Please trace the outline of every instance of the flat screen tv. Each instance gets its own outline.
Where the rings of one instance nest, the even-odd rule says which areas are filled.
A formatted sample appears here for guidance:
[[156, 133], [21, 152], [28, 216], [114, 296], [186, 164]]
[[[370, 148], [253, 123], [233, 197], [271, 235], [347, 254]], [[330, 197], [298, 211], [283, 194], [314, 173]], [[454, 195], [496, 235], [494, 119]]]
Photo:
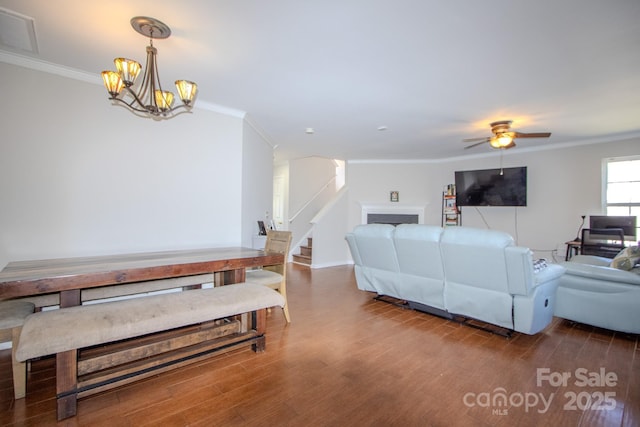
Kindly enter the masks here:
[[636, 216], [603, 216], [591, 215], [589, 219], [589, 228], [596, 229], [619, 228], [623, 230], [623, 233], [626, 240], [635, 240], [636, 236]]
[[527, 206], [527, 167], [512, 167], [512, 168], [460, 171], [455, 171], [456, 201], [458, 206]]

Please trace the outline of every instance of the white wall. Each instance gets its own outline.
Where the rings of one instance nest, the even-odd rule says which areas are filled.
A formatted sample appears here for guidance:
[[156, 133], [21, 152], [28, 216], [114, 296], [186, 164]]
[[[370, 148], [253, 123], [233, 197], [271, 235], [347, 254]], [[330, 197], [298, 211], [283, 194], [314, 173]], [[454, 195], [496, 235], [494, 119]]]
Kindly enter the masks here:
[[[271, 173], [272, 152], [265, 153], [254, 135], [243, 139], [243, 119], [196, 108], [193, 113], [160, 122], [136, 117], [125, 109], [111, 106], [104, 87], [0, 62], [0, 90], [3, 105], [0, 122], [0, 268], [10, 261], [17, 260], [200, 247], [233, 246], [250, 243], [247, 239], [256, 227], [247, 220], [271, 206], [271, 179], [255, 178]], [[250, 207], [246, 218], [242, 214], [243, 204]]]
[[332, 159], [317, 157], [310, 157], [294, 160], [289, 163], [288, 206], [289, 224], [284, 228], [292, 232], [292, 249], [301, 244], [307, 244], [305, 239], [312, 227], [310, 222], [321, 209], [332, 200], [337, 191], [335, 185], [336, 165]]
[[289, 162], [274, 164], [274, 170], [273, 183], [274, 195], [272, 211], [272, 215], [277, 229], [284, 230], [288, 230], [289, 218], [290, 213], [288, 209], [289, 203]]
[[257, 220], [263, 220], [267, 225], [272, 216], [273, 196], [273, 151], [271, 146], [267, 144], [257, 131], [245, 121], [243, 132], [242, 167], [242, 204], [241, 208], [242, 218], [242, 246], [252, 247], [252, 237], [258, 234]]
[[[563, 259], [565, 247], [563, 243], [575, 237], [581, 220], [579, 215], [601, 214], [602, 158], [635, 155], [640, 154], [640, 140], [636, 138], [614, 142], [577, 146], [551, 150], [534, 150], [514, 149], [504, 152], [503, 167], [528, 166], [528, 207], [465, 207], [462, 211], [462, 224], [466, 226], [503, 230], [514, 236], [520, 245], [529, 247], [535, 251], [536, 257]], [[349, 229], [361, 223], [361, 204], [368, 203], [393, 206], [414, 205], [426, 206], [425, 223], [436, 225], [441, 224], [441, 198], [443, 187], [454, 182], [454, 171], [461, 170], [498, 168], [500, 164], [499, 151], [488, 156], [438, 162], [349, 162], [347, 169]], [[400, 192], [400, 203], [389, 203], [389, 193], [392, 189]]]
[[[290, 161], [289, 169], [289, 213], [293, 214], [299, 211], [317, 192], [321, 191], [324, 187], [336, 174], [336, 166], [333, 160], [320, 157], [308, 157]], [[335, 194], [335, 188], [333, 192]]]
[[318, 215], [318, 219], [315, 223], [313, 229], [313, 245], [312, 268], [320, 268], [344, 264], [349, 259], [350, 255], [348, 248], [345, 243], [344, 237], [349, 230], [347, 223], [348, 189], [343, 188], [332, 201], [330, 205]]

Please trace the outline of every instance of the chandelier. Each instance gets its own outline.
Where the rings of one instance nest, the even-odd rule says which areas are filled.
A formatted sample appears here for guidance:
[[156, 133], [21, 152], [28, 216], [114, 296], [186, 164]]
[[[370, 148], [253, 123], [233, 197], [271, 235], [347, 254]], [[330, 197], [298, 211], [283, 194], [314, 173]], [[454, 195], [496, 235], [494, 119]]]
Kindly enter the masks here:
[[178, 114], [191, 111], [197, 92], [197, 84], [187, 80], [178, 80], [174, 82], [182, 104], [177, 106], [173, 106], [174, 96], [172, 92], [163, 90], [159, 78], [157, 62], [157, 50], [153, 45], [153, 39], [162, 39], [170, 37], [171, 31], [167, 25], [153, 18], [139, 16], [131, 19], [131, 24], [134, 30], [150, 39], [150, 44], [146, 49], [147, 54], [146, 65], [140, 85], [135, 85], [136, 79], [141, 70], [141, 64], [131, 59], [117, 58], [114, 61], [117, 71], [103, 71], [102, 76], [105, 86], [114, 104], [120, 104], [127, 108], [135, 114], [144, 117], [150, 117], [157, 120], [171, 118]]

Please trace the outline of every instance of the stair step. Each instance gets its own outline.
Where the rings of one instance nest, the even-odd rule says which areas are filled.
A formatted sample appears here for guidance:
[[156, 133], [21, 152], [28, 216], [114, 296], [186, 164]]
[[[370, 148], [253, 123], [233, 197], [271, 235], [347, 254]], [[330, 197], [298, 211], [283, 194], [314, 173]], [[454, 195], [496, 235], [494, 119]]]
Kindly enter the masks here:
[[307, 240], [308, 243], [307, 244], [308, 247], [312, 247], [312, 237], [308, 237]]
[[299, 254], [294, 254], [293, 256], [292, 254], [293, 261], [300, 264], [311, 265], [311, 258], [312, 257]]
[[300, 255], [307, 256], [311, 257], [312, 253], [312, 248], [308, 246], [300, 246]]

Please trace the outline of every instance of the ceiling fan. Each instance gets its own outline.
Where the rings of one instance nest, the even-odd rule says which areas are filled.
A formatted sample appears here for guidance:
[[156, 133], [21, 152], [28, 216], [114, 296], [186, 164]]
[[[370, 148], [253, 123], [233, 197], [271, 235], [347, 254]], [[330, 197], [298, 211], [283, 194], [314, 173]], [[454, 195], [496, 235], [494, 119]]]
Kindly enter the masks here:
[[507, 149], [515, 147], [514, 138], [546, 138], [550, 136], [551, 132], [527, 133], [518, 132], [510, 130], [512, 120], [507, 120], [503, 121], [497, 121], [490, 124], [491, 130], [495, 136], [490, 137], [478, 138], [464, 139], [463, 142], [477, 142], [464, 148], [467, 149], [474, 147], [487, 142], [494, 148], [501, 149]]

